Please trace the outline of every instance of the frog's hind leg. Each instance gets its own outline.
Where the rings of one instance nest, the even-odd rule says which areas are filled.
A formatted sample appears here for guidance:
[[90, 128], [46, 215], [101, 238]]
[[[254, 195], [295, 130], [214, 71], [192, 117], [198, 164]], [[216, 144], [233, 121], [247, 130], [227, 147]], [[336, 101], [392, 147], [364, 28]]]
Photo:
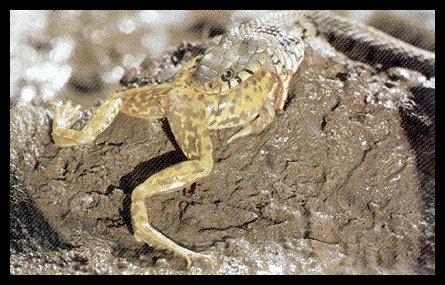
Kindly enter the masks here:
[[186, 259], [188, 268], [195, 259], [206, 259], [211, 261], [211, 259], [205, 255], [194, 252], [178, 245], [173, 241], [162, 234], [150, 225], [148, 218], [147, 209], [145, 203], [145, 199], [154, 195], [164, 193], [180, 190], [195, 182], [198, 179], [208, 175], [211, 168], [211, 162], [199, 160], [188, 160], [167, 168], [155, 174], [134, 189], [132, 194], [131, 213], [134, 235], [136, 240], [145, 242], [151, 246], [169, 250]]
[[66, 147], [83, 144], [90, 143], [111, 124], [117, 114], [123, 103], [122, 97], [113, 97], [108, 100], [100, 107], [98, 109], [90, 122], [80, 131], [76, 130], [70, 129], [82, 116], [82, 114], [79, 110], [80, 106], [73, 107], [69, 100], [65, 105], [60, 104], [56, 105], [53, 123], [52, 136], [57, 147]]
[[147, 210], [145, 204], [145, 199], [154, 195], [164, 193], [180, 190], [190, 185], [200, 178], [207, 176], [211, 171], [213, 165], [212, 150], [212, 144], [207, 129], [204, 110], [197, 104], [179, 104], [181, 109], [169, 110], [167, 117], [177, 142], [189, 160], [176, 164], [161, 171], [148, 178], [146, 181], [135, 188], [132, 194], [131, 212], [134, 234], [136, 239], [147, 243], [152, 246], [158, 247], [169, 250], [182, 257], [187, 261], [188, 268], [195, 259], [204, 259], [209, 260], [213, 266], [213, 260], [205, 255], [193, 252], [178, 245], [151, 226], [148, 220]]

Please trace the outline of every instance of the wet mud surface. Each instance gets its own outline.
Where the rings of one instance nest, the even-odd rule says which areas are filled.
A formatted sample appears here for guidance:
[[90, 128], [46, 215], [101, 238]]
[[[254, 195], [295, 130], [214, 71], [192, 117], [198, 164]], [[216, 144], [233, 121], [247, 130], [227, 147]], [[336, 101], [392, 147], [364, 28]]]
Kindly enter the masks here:
[[[228, 146], [225, 142], [237, 129], [212, 131], [215, 164], [212, 173], [187, 189], [147, 199], [148, 215], [153, 226], [182, 246], [213, 256], [217, 263], [213, 269], [204, 263], [197, 263], [187, 272], [183, 260], [167, 252], [136, 242], [132, 235], [130, 216], [130, 197], [133, 189], [157, 171], [185, 159], [174, 143], [167, 121], [163, 120], [150, 122], [120, 114], [110, 127], [90, 145], [61, 149], [54, 147], [51, 137], [52, 111], [49, 107], [31, 105], [11, 108], [10, 234], [11, 238], [10, 274], [429, 274], [434, 273], [434, 108], [422, 112], [422, 103], [434, 97], [434, 88], [418, 74], [405, 70], [381, 71], [350, 60], [319, 39], [309, 40], [304, 61], [293, 79], [289, 99], [284, 109], [262, 134], [236, 140]], [[164, 82], [178, 66], [166, 64], [149, 80]], [[190, 54], [185, 54], [178, 61], [179, 66]]]

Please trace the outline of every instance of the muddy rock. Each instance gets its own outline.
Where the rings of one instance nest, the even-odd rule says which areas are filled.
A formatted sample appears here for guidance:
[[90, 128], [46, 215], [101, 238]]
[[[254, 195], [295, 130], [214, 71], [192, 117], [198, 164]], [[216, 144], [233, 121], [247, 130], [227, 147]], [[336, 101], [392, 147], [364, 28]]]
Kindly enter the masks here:
[[[116, 120], [90, 145], [60, 149], [55, 147], [51, 139], [52, 109], [44, 106], [12, 107], [10, 120], [11, 134], [10, 210], [11, 214], [11, 274], [314, 274], [405, 274], [434, 273], [434, 114], [415, 98], [434, 98], [434, 83], [415, 72], [404, 70], [395, 73], [409, 75], [402, 77], [350, 60], [320, 39], [313, 39], [308, 42], [305, 59], [292, 81], [289, 99], [285, 107], [269, 128], [259, 135], [239, 139], [227, 146], [226, 141], [237, 129], [212, 131], [215, 165], [212, 174], [183, 190], [147, 199], [148, 214], [153, 226], [182, 246], [211, 255], [216, 259], [216, 267], [212, 269], [206, 263], [197, 263], [187, 272], [184, 261], [169, 253], [137, 242], [133, 239], [130, 216], [131, 191], [151, 175], [162, 169], [185, 159], [175, 143], [165, 119], [151, 122], [119, 114]], [[177, 68], [164, 64], [163, 69]]]

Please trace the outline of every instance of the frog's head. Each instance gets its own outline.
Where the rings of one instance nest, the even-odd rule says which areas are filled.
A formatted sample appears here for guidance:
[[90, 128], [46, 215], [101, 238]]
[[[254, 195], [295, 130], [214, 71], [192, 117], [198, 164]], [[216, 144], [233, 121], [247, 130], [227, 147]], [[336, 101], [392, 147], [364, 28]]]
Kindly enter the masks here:
[[254, 39], [235, 37], [229, 35], [221, 38], [220, 43], [216, 46], [207, 50], [202, 57], [197, 59], [198, 62], [194, 76], [196, 84], [205, 89], [210, 93], [223, 93], [238, 85], [255, 73], [268, 59], [267, 52], [267, 45], [260, 40]]

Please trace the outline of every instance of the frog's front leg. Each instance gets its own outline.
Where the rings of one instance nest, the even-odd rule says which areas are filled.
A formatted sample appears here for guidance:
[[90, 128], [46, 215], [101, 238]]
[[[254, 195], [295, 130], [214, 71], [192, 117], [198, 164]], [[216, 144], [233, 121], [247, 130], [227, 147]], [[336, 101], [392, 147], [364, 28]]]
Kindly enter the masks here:
[[276, 115], [273, 107], [273, 103], [266, 101], [259, 113], [258, 117], [252, 121], [248, 123], [241, 129], [233, 135], [228, 139], [227, 144], [230, 144], [234, 140], [241, 137], [247, 136], [253, 134], [258, 134], [262, 132], [266, 128], [267, 128], [274, 119]]
[[199, 104], [192, 104], [187, 100], [179, 102], [168, 102], [166, 105], [172, 106], [167, 112], [167, 117], [177, 142], [189, 160], [177, 164], [167, 168], [155, 174], [134, 189], [132, 196], [131, 212], [134, 234], [135, 238], [140, 241], [144, 241], [150, 245], [169, 250], [186, 259], [188, 268], [195, 259], [207, 259], [213, 264], [213, 260], [208, 256], [191, 251], [180, 246], [159, 232], [150, 225], [145, 204], [145, 199], [154, 195], [164, 193], [180, 190], [190, 185], [200, 178], [207, 176], [211, 171], [213, 165], [212, 150], [212, 144], [207, 129], [204, 110]]
[[66, 147], [83, 144], [90, 143], [102, 132], [109, 126], [118, 113], [122, 105], [122, 99], [118, 97], [113, 97], [105, 102], [97, 111], [90, 122], [80, 131], [76, 130], [70, 129], [82, 116], [82, 114], [79, 110], [80, 106], [73, 107], [69, 100], [65, 105], [60, 104], [56, 105], [53, 124], [52, 136], [57, 147]]
[[236, 139], [253, 134], [259, 134], [271, 124], [276, 116], [277, 101], [282, 100], [282, 96], [284, 96], [282, 87], [281, 82], [277, 80], [272, 86], [273, 86], [268, 95], [266, 100], [261, 109], [257, 117], [252, 121], [248, 123], [241, 129], [233, 135], [228, 139], [227, 144], [229, 144]]

